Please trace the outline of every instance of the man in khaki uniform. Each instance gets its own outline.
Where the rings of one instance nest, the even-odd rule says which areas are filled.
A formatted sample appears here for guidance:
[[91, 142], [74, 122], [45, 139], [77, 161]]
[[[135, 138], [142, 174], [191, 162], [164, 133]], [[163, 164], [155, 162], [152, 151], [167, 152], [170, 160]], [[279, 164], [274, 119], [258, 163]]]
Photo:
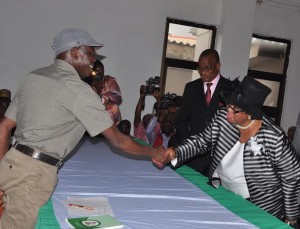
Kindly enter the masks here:
[[[64, 159], [73, 149], [87, 130], [91, 137], [102, 133], [112, 145], [130, 154], [137, 155], [149, 156], [156, 165], [161, 166], [161, 162], [165, 161], [164, 151], [141, 145], [135, 142], [131, 138], [120, 133], [113, 123], [109, 115], [105, 110], [104, 106], [99, 101], [99, 96], [82, 79], [90, 75], [92, 71], [91, 67], [95, 61], [95, 49], [102, 47], [101, 43], [96, 42], [89, 33], [81, 29], [65, 29], [55, 37], [53, 47], [56, 58], [54, 64], [31, 72], [14, 97], [0, 124], [0, 187], [4, 192], [4, 205], [5, 209], [0, 220], [0, 229], [27, 229], [34, 228], [38, 214], [39, 208], [45, 204], [51, 196], [57, 181], [57, 171]], [[8, 146], [7, 141], [11, 129], [17, 126], [15, 133], [16, 143], [7, 153]]]

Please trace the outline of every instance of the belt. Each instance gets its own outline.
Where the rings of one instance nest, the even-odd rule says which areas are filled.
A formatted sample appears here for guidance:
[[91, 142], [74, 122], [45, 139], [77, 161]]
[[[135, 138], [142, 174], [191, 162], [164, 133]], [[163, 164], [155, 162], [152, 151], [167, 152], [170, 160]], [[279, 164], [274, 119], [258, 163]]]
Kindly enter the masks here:
[[53, 166], [57, 166], [58, 167], [62, 165], [63, 164], [63, 160], [58, 159], [48, 155], [44, 153], [43, 152], [25, 145], [19, 144], [20, 143], [15, 143], [13, 147], [14, 148], [20, 152], [29, 156], [33, 158], [41, 161]]

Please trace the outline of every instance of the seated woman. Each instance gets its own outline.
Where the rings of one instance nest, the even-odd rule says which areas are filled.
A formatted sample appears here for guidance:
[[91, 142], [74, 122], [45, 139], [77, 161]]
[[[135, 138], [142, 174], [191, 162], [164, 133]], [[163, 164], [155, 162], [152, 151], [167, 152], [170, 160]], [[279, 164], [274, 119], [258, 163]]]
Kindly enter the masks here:
[[241, 83], [237, 79], [232, 88], [221, 92], [221, 97], [227, 104], [227, 108], [221, 108], [215, 116], [212, 122], [206, 127], [204, 131], [186, 139], [180, 144], [174, 148], [168, 148], [167, 152], [173, 165], [178, 165], [191, 158], [200, 154], [204, 154], [210, 149], [212, 160], [209, 171], [209, 179], [211, 184], [216, 187], [221, 184], [225, 188], [243, 197], [273, 215], [289, 224], [295, 225], [299, 214], [299, 206], [296, 199], [300, 189], [300, 163], [294, 148], [290, 145], [284, 131], [269, 118], [262, 113], [262, 107], [266, 97], [271, 91], [269, 88], [250, 77], [246, 76]]

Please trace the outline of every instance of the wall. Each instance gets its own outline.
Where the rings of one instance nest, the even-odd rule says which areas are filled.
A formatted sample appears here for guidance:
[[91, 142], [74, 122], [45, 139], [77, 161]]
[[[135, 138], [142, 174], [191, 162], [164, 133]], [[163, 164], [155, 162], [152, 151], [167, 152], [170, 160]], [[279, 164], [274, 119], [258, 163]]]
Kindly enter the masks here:
[[[103, 56], [106, 73], [115, 76], [120, 84], [124, 100], [121, 109], [122, 117], [133, 121], [135, 107], [139, 94], [139, 85], [145, 84], [145, 80], [160, 73], [165, 29], [166, 17], [170, 17], [216, 25], [220, 18], [220, 0], [187, 0], [183, 1], [177, 0], [96, 0], [53, 0], [49, 1], [33, 0], [13, 0], [9, 1], [1, 1], [0, 6], [0, 82], [1, 88], [8, 88], [15, 92], [22, 79], [28, 72], [40, 67], [53, 63], [54, 53], [51, 48], [53, 39], [60, 30], [69, 27], [81, 27], [87, 29], [99, 41], [106, 45], [98, 53]], [[150, 112], [152, 104], [151, 98], [147, 98], [145, 112]]]
[[297, 117], [300, 110], [299, 89], [300, 83], [300, 79], [299, 75], [300, 69], [299, 61], [300, 55], [300, 32], [299, 28], [300, 12], [268, 6], [263, 4], [259, 7], [257, 7], [255, 17], [253, 32], [259, 35], [281, 38], [291, 40], [292, 45], [291, 50], [289, 61], [289, 65], [287, 73], [287, 77], [285, 94], [282, 117], [281, 125], [285, 131], [291, 126], [296, 124]]
[[220, 54], [221, 64], [221, 74], [226, 77], [232, 79], [241, 76], [240, 80], [247, 74], [248, 62], [251, 44], [252, 33], [255, 14], [256, 4], [256, 0], [239, 1], [241, 0], [223, 0], [220, 24], [217, 33], [217, 48]]
[[[254, 32], [265, 35], [272, 35], [293, 40], [286, 97], [283, 115], [283, 127], [287, 127], [295, 121], [296, 114], [299, 110], [300, 100], [294, 99], [298, 91], [297, 85], [300, 85], [296, 73], [300, 71], [298, 62], [299, 54], [299, 31], [291, 31], [299, 19], [299, 12], [290, 16], [290, 12], [282, 11], [276, 13], [274, 8], [255, 7], [255, 0], [248, 1], [232, 0], [150, 0], [85, 0], [53, 0], [49, 1], [33, 0], [12, 0], [0, 2], [0, 88], [10, 88], [14, 94], [17, 87], [28, 72], [40, 67], [53, 63], [54, 54], [51, 47], [54, 36], [63, 29], [69, 27], [81, 27], [87, 29], [99, 41], [106, 45], [98, 52], [102, 56], [107, 73], [117, 77], [121, 87], [124, 99], [121, 109], [123, 117], [133, 122], [135, 105], [138, 99], [139, 85], [144, 84], [145, 80], [160, 73], [166, 17], [175, 18], [218, 26], [218, 49], [221, 53], [222, 69], [226, 74], [235, 76], [244, 74], [247, 70], [248, 55], [250, 47], [250, 40], [253, 27], [253, 18], [255, 13]], [[149, 97], [146, 102], [148, 105], [145, 112], [150, 112], [153, 100]], [[274, 15], [278, 15], [278, 19], [273, 19]]]

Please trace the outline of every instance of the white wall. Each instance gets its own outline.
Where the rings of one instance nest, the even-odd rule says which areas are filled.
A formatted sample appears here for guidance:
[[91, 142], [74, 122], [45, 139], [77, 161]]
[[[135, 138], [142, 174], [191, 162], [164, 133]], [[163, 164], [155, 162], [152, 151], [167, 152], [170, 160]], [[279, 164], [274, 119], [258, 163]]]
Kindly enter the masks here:
[[[300, 72], [298, 61], [299, 55], [299, 31], [294, 31], [300, 18], [299, 14], [282, 11], [274, 13], [275, 8], [257, 7], [252, 2], [235, 0], [108, 0], [50, 0], [12, 0], [0, 2], [0, 88], [10, 88], [14, 94], [23, 77], [29, 72], [37, 68], [51, 64], [53, 60], [54, 54], [51, 48], [53, 38], [61, 30], [68, 27], [82, 27], [91, 32], [95, 39], [105, 44], [99, 54], [105, 57], [103, 61], [107, 73], [116, 76], [121, 88], [124, 99], [121, 109], [123, 117], [133, 122], [134, 110], [138, 97], [139, 85], [144, 84], [145, 80], [160, 73], [166, 17], [175, 18], [218, 26], [221, 30], [218, 35], [218, 50], [221, 51], [222, 71], [229, 75], [243, 75], [247, 70], [247, 61], [250, 45], [250, 41], [253, 18], [255, 12], [254, 32], [264, 35], [272, 35], [293, 40], [293, 44], [290, 63], [286, 97], [283, 114], [283, 127], [287, 129], [295, 120], [299, 107], [300, 100], [296, 100], [295, 94], [299, 94], [297, 86], [300, 80], [296, 73]], [[151, 104], [146, 108], [146, 112], [150, 111]], [[278, 15], [278, 19], [273, 19], [274, 15]], [[239, 48], [232, 47], [237, 43]], [[230, 27], [230, 33], [225, 29]], [[234, 11], [229, 11], [232, 7]], [[237, 11], [242, 8], [242, 12]], [[232, 39], [237, 39], [235, 43]], [[234, 21], [235, 25], [231, 25]]]
[[[81, 27], [87, 29], [96, 39], [105, 44], [105, 47], [100, 50], [100, 54], [106, 57], [103, 62], [107, 73], [116, 76], [121, 88], [124, 99], [121, 109], [122, 117], [133, 121], [135, 105], [138, 99], [139, 85], [144, 84], [147, 78], [160, 74], [161, 63], [165, 29], [166, 17], [170, 17], [210, 24], [218, 24], [221, 0], [202, 1], [196, 0], [115, 0], [53, 0], [49, 1], [37, 0], [13, 0], [0, 2], [0, 82], [1, 88], [10, 88], [14, 94], [20, 81], [28, 72], [40, 67], [52, 64], [54, 54], [51, 48], [53, 38], [61, 30], [68, 27]], [[146, 106], [146, 112], [151, 111]]]
[[289, 61], [289, 65], [287, 73], [287, 78], [286, 87], [283, 110], [281, 122], [281, 126], [282, 126], [286, 132], [289, 127], [296, 124], [297, 117], [300, 110], [300, 79], [299, 75], [300, 71], [300, 66], [299, 62], [300, 56], [300, 32], [299, 28], [300, 12], [290, 10], [286, 10], [267, 6], [263, 4], [259, 7], [257, 7], [256, 11], [254, 27], [254, 33], [261, 35], [281, 38], [291, 40], [292, 45], [291, 50]]
[[232, 80], [240, 76], [242, 80], [242, 78], [247, 74], [248, 64], [251, 42], [252, 34], [256, 5], [256, 0], [249, 0], [245, 1], [235, 0], [224, 0], [222, 5], [221, 14], [221, 18], [219, 26], [217, 32], [217, 45], [216, 47], [219, 52], [221, 61], [221, 74], [225, 77], [229, 78]]

